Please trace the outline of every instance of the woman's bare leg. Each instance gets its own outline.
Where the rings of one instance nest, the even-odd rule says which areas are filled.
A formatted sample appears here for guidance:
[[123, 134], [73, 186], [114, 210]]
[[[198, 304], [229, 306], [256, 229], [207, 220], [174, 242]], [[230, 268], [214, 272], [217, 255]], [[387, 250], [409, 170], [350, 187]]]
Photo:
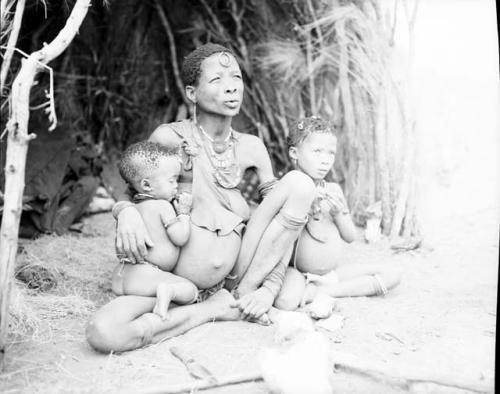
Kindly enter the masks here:
[[[239, 294], [244, 295], [256, 290], [262, 283], [266, 277], [280, 261], [298, 236], [303, 226], [284, 226], [276, 216], [281, 212], [294, 218], [306, 219], [315, 195], [315, 187], [311, 178], [299, 171], [291, 171], [278, 184], [275, 191], [266, 197], [254, 214], [255, 220], [248, 225], [242, 244], [242, 249], [234, 272], [242, 279], [238, 286]], [[255, 243], [255, 239], [259, 239], [252, 258], [248, 259], [250, 254], [245, 248], [251, 249]], [[259, 235], [258, 232], [262, 230], [262, 223], [269, 223]]]
[[182, 334], [191, 329], [207, 322], [221, 320], [238, 320], [240, 315], [239, 310], [233, 306], [235, 299], [225, 290], [221, 290], [204, 302], [190, 305], [176, 307], [169, 311], [169, 319], [165, 321], [155, 314], [151, 313], [156, 301], [154, 297], [128, 296], [118, 297], [102, 307], [89, 321], [86, 331], [87, 340], [92, 347], [102, 352], [121, 352], [135, 349], [153, 343]]

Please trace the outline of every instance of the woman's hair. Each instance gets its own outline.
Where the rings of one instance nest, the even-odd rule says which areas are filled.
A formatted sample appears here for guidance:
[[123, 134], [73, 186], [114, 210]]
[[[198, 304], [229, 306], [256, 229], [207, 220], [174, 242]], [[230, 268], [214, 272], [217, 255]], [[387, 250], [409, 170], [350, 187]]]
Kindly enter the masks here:
[[197, 48], [187, 55], [184, 59], [181, 72], [182, 74], [182, 80], [185, 86], [196, 86], [199, 80], [200, 73], [201, 69], [201, 64], [203, 60], [212, 55], [216, 53], [225, 52], [230, 54], [234, 57], [234, 53], [229, 49], [223, 46], [218, 44], [209, 43], [201, 46]]
[[151, 171], [157, 168], [161, 158], [171, 157], [178, 158], [179, 149], [176, 147], [168, 147], [148, 141], [142, 141], [129, 146], [121, 155], [118, 167], [120, 174], [125, 181], [131, 186], [133, 186], [151, 173]]
[[287, 139], [287, 143], [288, 147], [292, 147], [297, 146], [301, 143], [310, 135], [314, 133], [327, 133], [332, 135], [336, 137], [335, 131], [335, 127], [332, 123], [321, 118], [317, 116], [311, 116], [309, 117], [303, 118], [296, 121], [292, 126], [289, 132]]

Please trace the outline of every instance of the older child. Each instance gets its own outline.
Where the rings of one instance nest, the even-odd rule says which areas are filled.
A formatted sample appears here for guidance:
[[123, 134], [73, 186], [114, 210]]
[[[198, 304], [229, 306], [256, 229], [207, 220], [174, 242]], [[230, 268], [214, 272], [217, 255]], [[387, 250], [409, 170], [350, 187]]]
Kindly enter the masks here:
[[[149, 248], [145, 264], [132, 264], [124, 257], [113, 273], [112, 288], [116, 295], [132, 295], [158, 297], [153, 312], [166, 319], [170, 301], [180, 304], [194, 303], [198, 296], [198, 289], [191, 281], [171, 273], [177, 262], [180, 248], [188, 241], [190, 233], [189, 213], [191, 205], [191, 196], [186, 193], [180, 195], [178, 203], [175, 199], [177, 192], [177, 180], [180, 174], [181, 166], [178, 149], [168, 148], [157, 143], [143, 141], [132, 145], [123, 152], [119, 164], [119, 171], [132, 192], [135, 205], [142, 217], [155, 246]], [[178, 214], [173, 210], [172, 200]]]
[[[307, 175], [314, 181], [317, 190], [307, 218], [301, 222], [303, 227], [294, 246], [294, 252], [288, 268], [288, 261], [281, 260], [277, 265], [284, 273], [283, 285], [273, 304], [280, 310], [293, 310], [302, 305], [309, 304], [310, 314], [316, 318], [328, 317], [334, 307], [334, 297], [382, 295], [399, 283], [400, 277], [398, 272], [387, 265], [347, 264], [342, 260], [342, 248], [345, 242], [350, 243], [355, 239], [355, 231], [342, 190], [337, 183], [325, 182], [324, 178], [333, 166], [336, 152], [336, 139], [333, 127], [327, 122], [317, 117], [310, 117], [298, 121], [291, 130], [288, 140], [289, 154], [297, 170]], [[264, 293], [266, 286], [265, 285], [239, 300], [238, 305], [244, 314], [254, 317], [259, 316], [268, 311], [273, 301], [272, 292]], [[273, 202], [278, 199], [274, 190], [265, 198], [269, 200], [261, 207], [274, 206], [274, 211], [270, 214], [276, 217], [283, 216], [283, 207]], [[290, 219], [280, 220], [285, 228]], [[300, 224], [296, 217], [292, 224]], [[253, 231], [249, 223], [248, 231]]]

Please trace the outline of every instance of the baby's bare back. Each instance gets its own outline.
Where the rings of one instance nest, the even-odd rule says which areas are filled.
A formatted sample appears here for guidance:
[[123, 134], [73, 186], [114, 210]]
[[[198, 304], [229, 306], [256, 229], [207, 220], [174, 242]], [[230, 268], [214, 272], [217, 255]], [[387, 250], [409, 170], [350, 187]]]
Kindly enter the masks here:
[[137, 208], [143, 219], [149, 234], [155, 246], [148, 249], [148, 254], [145, 261], [156, 266], [165, 271], [172, 271], [176, 264], [179, 256], [179, 252], [180, 248], [173, 244], [169, 238], [161, 218], [162, 210], [165, 210], [167, 204], [171, 204], [164, 200], [147, 200], [136, 205]]

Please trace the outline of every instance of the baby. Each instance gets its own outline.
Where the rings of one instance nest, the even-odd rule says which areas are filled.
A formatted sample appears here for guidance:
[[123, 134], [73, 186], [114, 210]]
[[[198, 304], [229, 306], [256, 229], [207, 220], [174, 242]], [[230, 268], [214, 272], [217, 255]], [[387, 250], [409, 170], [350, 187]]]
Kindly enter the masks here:
[[132, 295], [158, 297], [153, 311], [165, 320], [168, 316], [167, 311], [171, 301], [177, 304], [187, 304], [195, 302], [198, 296], [198, 289], [193, 283], [186, 279], [171, 273], [177, 262], [180, 248], [188, 241], [190, 234], [190, 212], [192, 201], [191, 195], [184, 193], [175, 200], [178, 186], [177, 182], [181, 169], [181, 165], [177, 149], [168, 148], [159, 144], [147, 141], [133, 144], [124, 151], [119, 162], [119, 172], [127, 183], [133, 195], [133, 201], [142, 217], [155, 246], [149, 248], [145, 264], [132, 264], [124, 257], [113, 272], [112, 285], [113, 292], [118, 295]]

